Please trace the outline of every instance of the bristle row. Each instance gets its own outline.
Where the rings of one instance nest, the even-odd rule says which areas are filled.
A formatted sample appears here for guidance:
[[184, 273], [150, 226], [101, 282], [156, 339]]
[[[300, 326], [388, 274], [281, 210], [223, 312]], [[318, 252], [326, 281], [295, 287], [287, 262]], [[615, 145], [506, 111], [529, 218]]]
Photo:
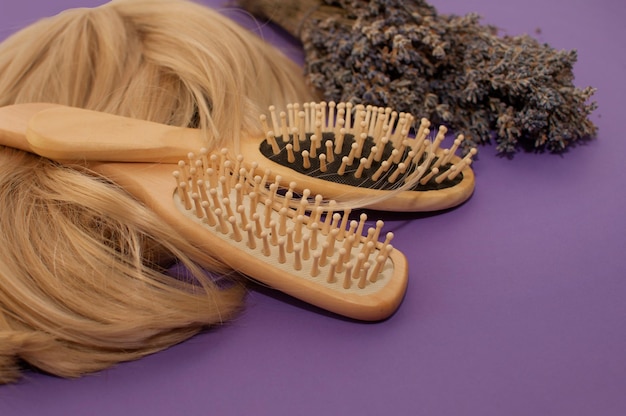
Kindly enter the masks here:
[[313, 279], [343, 290], [372, 290], [384, 282], [391, 265], [387, 258], [393, 249], [391, 243], [393, 233], [387, 233], [383, 242], [379, 241], [383, 224], [382, 220], [366, 230], [367, 215], [361, 214], [359, 221], [350, 220], [350, 210], [334, 212], [333, 207], [337, 205], [332, 201], [323, 207], [321, 195], [310, 198], [310, 192], [305, 190], [300, 197], [293, 192], [298, 185], [291, 183], [288, 189], [279, 189], [280, 177], [275, 178], [274, 182], [268, 183], [271, 172], [265, 172], [264, 177], [256, 175], [245, 166], [240, 156], [234, 162], [227, 157], [228, 152], [224, 150], [218, 154], [209, 156], [203, 151], [200, 157], [189, 153], [188, 160], [179, 162], [179, 169], [173, 173], [176, 181], [175, 197], [182, 209], [226, 241], [257, 256], [265, 258], [308, 279]]
[[[377, 189], [394, 189], [412, 180], [416, 185], [414, 190], [427, 190], [453, 186], [460, 171], [471, 163], [471, 157], [477, 153], [473, 148], [461, 165], [453, 157], [465, 138], [460, 134], [450, 148], [442, 148], [441, 144], [448, 130], [443, 126], [439, 128], [433, 140], [428, 139], [431, 133], [429, 120], [422, 118], [417, 128], [412, 127], [416, 119], [409, 113], [398, 113], [389, 108], [330, 102], [311, 103], [289, 104], [286, 112], [278, 112], [274, 106], [269, 108], [272, 124], [270, 128], [265, 115], [260, 116], [267, 140], [261, 146], [261, 151], [265, 156], [297, 171], [335, 182]], [[409, 136], [414, 131], [414, 137]]]

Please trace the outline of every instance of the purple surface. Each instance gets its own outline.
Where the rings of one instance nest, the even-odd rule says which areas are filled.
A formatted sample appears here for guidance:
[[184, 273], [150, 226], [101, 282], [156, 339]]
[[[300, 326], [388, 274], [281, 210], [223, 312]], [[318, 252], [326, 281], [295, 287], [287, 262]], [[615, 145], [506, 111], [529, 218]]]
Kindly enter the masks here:
[[[301, 415], [342, 414], [387, 415], [585, 415], [620, 416], [626, 414], [626, 261], [624, 251], [626, 193], [621, 185], [626, 147], [623, 130], [626, 63], [626, 3], [620, 0], [497, 0], [432, 0], [440, 12], [463, 14], [474, 10], [509, 34], [529, 33], [558, 48], [578, 49], [579, 61], [575, 68], [577, 86], [596, 86], [599, 108], [592, 117], [599, 126], [599, 139], [561, 156], [520, 154], [512, 160], [497, 157], [493, 148], [483, 147], [476, 165], [477, 189], [470, 201], [457, 209], [437, 215], [402, 215], [386, 223], [396, 234], [395, 245], [410, 258], [410, 285], [403, 305], [389, 321], [373, 324], [356, 323], [331, 316], [270, 291], [251, 290], [245, 312], [229, 326], [205, 333], [167, 351], [77, 380], [64, 380], [29, 372], [20, 384], [0, 387], [0, 415], [138, 414]], [[18, 2], [3, 0], [0, 6], [0, 39], [32, 21], [65, 8], [103, 3], [95, 0], [22, 0]], [[280, 34], [261, 22], [264, 35], [301, 59], [295, 43], [281, 41]], [[207, 5], [219, 6], [221, 1], [204, 0]]]

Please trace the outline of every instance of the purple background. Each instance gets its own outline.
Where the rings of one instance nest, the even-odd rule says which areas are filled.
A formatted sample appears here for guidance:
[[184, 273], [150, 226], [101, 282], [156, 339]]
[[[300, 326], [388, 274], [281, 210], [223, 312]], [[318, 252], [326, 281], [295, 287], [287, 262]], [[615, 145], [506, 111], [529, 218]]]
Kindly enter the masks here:
[[[579, 59], [575, 72], [577, 86], [595, 85], [599, 108], [592, 117], [599, 127], [599, 139], [561, 156], [545, 154], [518, 154], [513, 160], [497, 157], [493, 147], [481, 147], [480, 159], [475, 165], [477, 191], [466, 204], [446, 213], [427, 215], [399, 215], [388, 219], [387, 227], [396, 233], [395, 245], [410, 258], [410, 283], [404, 303], [392, 319], [376, 324], [358, 323], [331, 316], [276, 293], [251, 287], [245, 312], [230, 325], [196, 337], [167, 351], [77, 380], [65, 380], [29, 372], [19, 384], [0, 387], [0, 415], [134, 414], [305, 415], [340, 414], [387, 415], [588, 415], [617, 416], [626, 415], [626, 284], [625, 221], [626, 193], [622, 185], [626, 147], [623, 130], [626, 64], [626, 3], [620, 0], [431, 0], [440, 12], [462, 14], [475, 11], [510, 35], [529, 33], [557, 48], [578, 49]], [[70, 7], [98, 5], [99, 0], [0, 0], [0, 39], [39, 18]], [[230, 10], [228, 15], [262, 30], [267, 39], [284, 47], [295, 59], [302, 59], [296, 42], [280, 39], [280, 33], [262, 23], [254, 25], [244, 14]], [[204, 0], [207, 5], [221, 7], [224, 1]]]

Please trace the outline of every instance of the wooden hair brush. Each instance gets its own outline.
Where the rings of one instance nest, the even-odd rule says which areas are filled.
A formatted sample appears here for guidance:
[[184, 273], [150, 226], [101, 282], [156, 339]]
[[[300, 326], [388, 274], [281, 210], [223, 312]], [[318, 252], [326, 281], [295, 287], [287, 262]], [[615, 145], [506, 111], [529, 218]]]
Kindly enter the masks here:
[[477, 149], [472, 149], [463, 159], [454, 154], [464, 140], [462, 135], [458, 136], [451, 148], [441, 148], [447, 129], [441, 125], [432, 143], [429, 139], [431, 122], [422, 118], [413, 138], [409, 137], [414, 120], [412, 114], [396, 112], [388, 108], [330, 102], [289, 104], [286, 111], [277, 112], [274, 107], [270, 107], [270, 119], [262, 114], [261, 119], [265, 132], [265, 140], [246, 146], [246, 154], [257, 160], [268, 159], [273, 162], [270, 166], [275, 173], [294, 179], [310, 188], [322, 187], [327, 196], [336, 200], [357, 200], [360, 205], [375, 209], [393, 211], [432, 211], [453, 207], [465, 201], [472, 194], [474, 187], [474, 176], [470, 166]]
[[[200, 149], [196, 154], [187, 152], [181, 160], [168, 146], [147, 147], [155, 128], [161, 140], [188, 135], [192, 131], [140, 122], [144, 129], [137, 130], [136, 120], [130, 120], [126, 130], [119, 117], [41, 104], [0, 107], [0, 144], [38, 153], [47, 127], [62, 150], [51, 158], [63, 160], [84, 159], [89, 168], [121, 186], [152, 209], [194, 244], [231, 267], [256, 280], [311, 304], [348, 317], [363, 320], [381, 320], [392, 314], [399, 306], [406, 290], [408, 271], [406, 257], [391, 245], [392, 233], [382, 234], [383, 221], [377, 221], [374, 226], [368, 226], [366, 214], [362, 214], [358, 221], [349, 219], [350, 210], [333, 211], [333, 201], [325, 205], [307, 189], [300, 195], [294, 194], [295, 184], [284, 190], [277, 179], [271, 180], [271, 174], [257, 175], [253, 166], [246, 163], [242, 157], [231, 158], [227, 149], [211, 154]], [[142, 137], [134, 146], [128, 143], [124, 152], [120, 154], [118, 133], [127, 138], [129, 131]], [[72, 153], [73, 145], [80, 135], [89, 145], [88, 152]], [[101, 162], [115, 158], [129, 159], [128, 153], [135, 153], [130, 159], [137, 159], [141, 154], [149, 162]], [[91, 116], [100, 121], [111, 118], [111, 124], [90, 123], [93, 118], [76, 119], [84, 116]], [[58, 118], [60, 114], [70, 114], [72, 118], [63, 120]], [[52, 113], [57, 123], [50, 123]]]
[[[282, 186], [286, 187], [294, 180], [299, 187], [345, 204], [387, 211], [434, 211], [456, 206], [471, 196], [474, 188], [474, 176], [470, 166], [476, 150], [472, 149], [463, 159], [454, 154], [464, 138], [459, 135], [449, 150], [440, 147], [447, 131], [441, 126], [434, 139], [430, 140], [430, 122], [422, 118], [414, 137], [409, 137], [414, 119], [410, 114], [397, 113], [388, 108], [353, 106], [349, 103], [307, 103], [289, 105], [285, 112], [271, 107], [269, 115], [260, 115], [266, 137], [248, 137], [235, 144], [235, 152], [253, 164], [258, 174], [263, 175], [267, 169], [271, 170], [274, 179], [280, 177]], [[199, 149], [207, 145], [202, 131], [171, 126], [70, 107], [54, 106], [42, 111], [35, 105], [19, 105], [13, 110], [29, 120], [28, 146], [40, 155], [59, 160], [76, 159], [129, 162], [175, 162], [184, 157], [189, 149]]]

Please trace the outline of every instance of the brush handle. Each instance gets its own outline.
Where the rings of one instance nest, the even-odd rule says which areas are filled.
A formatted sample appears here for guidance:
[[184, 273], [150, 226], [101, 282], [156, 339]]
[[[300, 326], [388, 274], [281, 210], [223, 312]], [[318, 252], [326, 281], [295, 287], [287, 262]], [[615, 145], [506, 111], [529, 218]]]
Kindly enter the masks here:
[[42, 103], [11, 106], [0, 108], [0, 143], [31, 152], [56, 160], [89, 160], [127, 162], [155, 162], [174, 163], [186, 155], [189, 149], [202, 147], [206, 144], [199, 130], [177, 127], [78, 108]]
[[18, 104], [2, 107], [0, 107], [0, 144], [29, 152], [34, 152], [26, 137], [28, 125], [33, 115], [45, 110], [56, 107], [56, 104], [38, 103], [31, 103], [27, 104]]

